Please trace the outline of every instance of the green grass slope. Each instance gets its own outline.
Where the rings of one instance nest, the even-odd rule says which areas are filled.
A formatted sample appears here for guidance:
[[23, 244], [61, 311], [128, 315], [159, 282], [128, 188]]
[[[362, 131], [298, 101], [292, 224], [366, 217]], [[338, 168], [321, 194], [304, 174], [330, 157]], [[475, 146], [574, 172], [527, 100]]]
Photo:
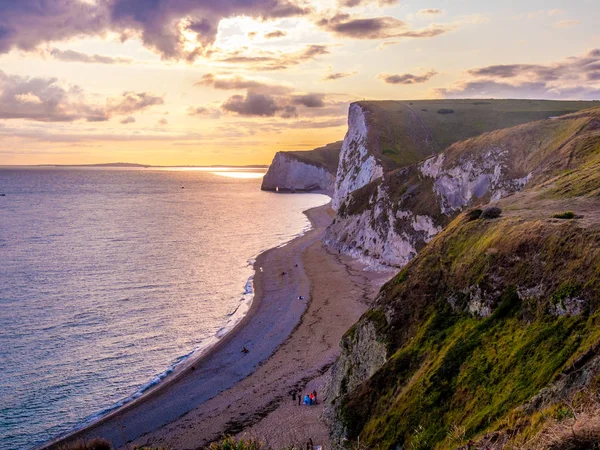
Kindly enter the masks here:
[[364, 101], [358, 102], [367, 113], [367, 120], [369, 128], [369, 149], [379, 157], [387, 171], [414, 163], [443, 150], [455, 143], [491, 131], [511, 127], [529, 122], [566, 114], [599, 105], [599, 102], [578, 101], [511, 100], [468, 100], [376, 101]]
[[[357, 347], [361, 329], [376, 329], [375, 340], [386, 347], [387, 361], [369, 379], [333, 400], [333, 407], [348, 439], [359, 440], [369, 448], [452, 449], [493, 431], [510, 429], [513, 436], [520, 432], [514, 425], [515, 417], [522, 423], [532, 420], [533, 413], [520, 407], [580, 361], [582, 357], [599, 356], [600, 328], [600, 121], [593, 111], [576, 114], [558, 124], [553, 139], [534, 152], [520, 154], [521, 163], [542, 164], [544, 170], [536, 175], [537, 182], [526, 190], [498, 202], [504, 213], [497, 219], [473, 219], [467, 212], [458, 216], [437, 236], [393, 279], [382, 288], [375, 306], [346, 334], [342, 343], [343, 353], [352, 353]], [[519, 128], [523, 141], [544, 139], [546, 135], [526, 126]], [[600, 381], [600, 369], [586, 374], [588, 380]], [[546, 121], [537, 124], [543, 128], [551, 125]], [[350, 379], [353, 370], [350, 366], [346, 375]]]
[[344, 141], [337, 141], [316, 149], [308, 151], [294, 151], [284, 152], [288, 155], [302, 162], [324, 168], [334, 175], [336, 174], [342, 143]]

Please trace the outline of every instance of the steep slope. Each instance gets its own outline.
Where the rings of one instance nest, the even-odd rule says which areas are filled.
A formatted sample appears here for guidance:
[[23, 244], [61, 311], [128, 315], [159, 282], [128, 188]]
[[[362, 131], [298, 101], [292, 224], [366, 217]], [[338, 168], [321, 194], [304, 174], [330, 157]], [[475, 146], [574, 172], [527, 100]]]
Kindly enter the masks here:
[[571, 164], [562, 153], [573, 140], [588, 132], [600, 118], [599, 108], [495, 131], [456, 143], [439, 155], [389, 173], [348, 195], [338, 208], [338, 214], [326, 237], [326, 245], [374, 264], [384, 264], [402, 267], [463, 209], [505, 197], [521, 190], [529, 184], [539, 183], [551, 167]]
[[[482, 438], [481, 448], [491, 448], [491, 436], [523, 443], [522, 435], [557, 403], [573, 396], [574, 389], [600, 383], [600, 154], [600, 108], [557, 119], [539, 122], [486, 135], [458, 144], [425, 165], [414, 166], [411, 186], [420, 179], [436, 192], [435, 202], [441, 212], [469, 204], [469, 196], [453, 196], [448, 183], [460, 175], [453, 167], [469, 168], [466, 161], [486, 161], [495, 147], [507, 154], [505, 182], [527, 176], [525, 189], [495, 203], [504, 211], [498, 219], [483, 219], [471, 211], [457, 215], [398, 275], [382, 288], [375, 304], [343, 338], [341, 357], [336, 361], [328, 393], [328, 415], [335, 439], [359, 439], [368, 448], [457, 448], [472, 439]], [[422, 190], [415, 188], [412, 207], [421, 203]], [[489, 190], [478, 197], [483, 203], [495, 195]], [[553, 217], [568, 210], [574, 212], [559, 217], [574, 217], [570, 220]], [[467, 172], [469, 182], [482, 179]]]
[[272, 163], [264, 177], [261, 189], [273, 191], [306, 191], [317, 190], [332, 191], [342, 142], [339, 141], [311, 151], [278, 152], [275, 156]]
[[334, 210], [338, 209], [347, 195], [381, 176], [386, 172], [412, 164], [439, 152], [454, 143], [487, 132], [577, 111], [592, 106], [594, 102], [572, 102], [520, 100], [427, 100], [423, 101], [364, 101], [351, 104], [348, 119], [348, 131], [343, 142], [332, 203]]

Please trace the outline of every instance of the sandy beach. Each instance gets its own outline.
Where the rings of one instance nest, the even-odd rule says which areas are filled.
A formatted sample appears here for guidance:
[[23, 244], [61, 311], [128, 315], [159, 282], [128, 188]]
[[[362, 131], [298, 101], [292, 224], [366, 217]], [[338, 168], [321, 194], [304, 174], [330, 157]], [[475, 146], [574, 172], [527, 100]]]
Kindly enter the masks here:
[[[334, 214], [328, 205], [306, 211], [313, 227], [309, 232], [284, 246], [269, 250], [258, 256], [255, 265], [255, 297], [250, 311], [237, 327], [206, 353], [190, 361], [175, 374], [153, 390], [99, 421], [44, 448], [55, 448], [66, 443], [97, 437], [108, 439], [115, 447], [142, 445], [167, 447], [174, 450], [198, 448], [226, 434], [256, 437], [274, 446], [304, 443], [311, 439], [317, 445], [328, 445], [327, 427], [320, 420], [322, 401], [316, 406], [299, 406], [291, 397], [291, 390], [320, 391], [333, 361], [339, 352], [339, 342], [342, 335], [366, 309], [380, 287], [393, 273], [364, 272], [358, 263], [348, 258], [329, 253], [321, 246], [324, 233]], [[246, 354], [241, 351], [245, 347], [250, 351]]]

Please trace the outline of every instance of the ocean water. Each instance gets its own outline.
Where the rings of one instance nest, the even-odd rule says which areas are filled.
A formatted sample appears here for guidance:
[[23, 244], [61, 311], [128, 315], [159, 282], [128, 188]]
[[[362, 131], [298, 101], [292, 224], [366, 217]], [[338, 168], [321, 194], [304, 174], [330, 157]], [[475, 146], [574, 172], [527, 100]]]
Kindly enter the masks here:
[[0, 449], [27, 449], [84, 424], [142, 392], [171, 372], [172, 367], [195, 351], [211, 344], [243, 316], [251, 300], [252, 260], [263, 250], [285, 243], [310, 227], [302, 211], [329, 202], [329, 198], [320, 194], [282, 195], [260, 191], [260, 174], [189, 170], [52, 168], [0, 168], [0, 213]]

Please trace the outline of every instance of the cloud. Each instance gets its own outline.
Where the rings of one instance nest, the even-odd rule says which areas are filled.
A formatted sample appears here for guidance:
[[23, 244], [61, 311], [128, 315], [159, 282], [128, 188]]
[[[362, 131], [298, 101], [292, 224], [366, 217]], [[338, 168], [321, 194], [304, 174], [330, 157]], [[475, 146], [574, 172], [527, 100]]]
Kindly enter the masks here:
[[141, 92], [138, 93], [134, 92], [128, 91], [123, 93], [121, 97], [117, 98], [109, 98], [107, 101], [107, 113], [110, 114], [125, 115], [144, 110], [152, 106], [165, 104], [163, 98], [149, 93]]
[[267, 71], [284, 70], [288, 68], [314, 59], [323, 55], [330, 54], [327, 45], [312, 44], [299, 51], [286, 53], [269, 51], [262, 51], [258, 53], [248, 54], [238, 51], [220, 56], [216, 55], [216, 61], [229, 64], [244, 65], [249, 66], [253, 69]]
[[563, 20], [556, 22], [553, 26], [554, 28], [559, 29], [564, 29], [571, 28], [580, 24], [581, 22], [578, 20]]
[[128, 116], [120, 121], [121, 124], [126, 124], [135, 123], [136, 121], [136, 119], [132, 116]]
[[88, 102], [85, 91], [78, 86], [63, 87], [56, 78], [28, 77], [7, 74], [0, 70], [0, 119], [22, 119], [46, 122], [69, 122], [77, 120], [85, 120], [91, 122], [104, 121], [109, 120], [112, 116], [127, 115], [163, 103], [163, 99], [148, 93], [138, 93], [126, 92], [120, 97], [107, 99], [105, 106]]
[[113, 57], [95, 54], [91, 55], [71, 50], [62, 50], [54, 48], [47, 53], [56, 59], [66, 62], [100, 63], [101, 64], [129, 64], [133, 62], [133, 60], [129, 58]]
[[158, 123], [160, 126], [164, 126], [168, 125], [168, 120], [164, 118], [161, 118], [158, 122]]
[[331, 73], [325, 76], [323, 80], [329, 80], [327, 81], [335, 80], [351, 76], [356, 74], [359, 73], [355, 71], [353, 72], [339, 72]]
[[309, 108], [320, 108], [325, 106], [324, 98], [324, 94], [312, 93], [313, 94], [298, 95], [292, 96], [291, 102], [295, 105], [302, 105]]
[[290, 117], [296, 114], [295, 108], [278, 101], [275, 97], [267, 94], [249, 92], [245, 95], [235, 95], [230, 97], [223, 103], [222, 108], [227, 111], [234, 112], [243, 116], [254, 116], [273, 117], [278, 113], [285, 117]]
[[409, 29], [407, 23], [393, 17], [353, 18], [348, 14], [337, 14], [329, 19], [323, 18], [317, 22], [317, 25], [323, 28], [331, 33], [340, 37], [359, 39], [378, 39], [407, 37], [414, 38], [422, 38], [433, 37], [450, 31], [453, 27], [446, 25], [440, 25], [434, 24], [422, 29]]
[[[34, 0], [1, 0], [0, 31], [0, 54], [15, 49], [32, 50], [44, 43], [62, 41], [81, 36], [101, 36], [110, 31], [120, 33], [124, 39], [139, 37], [146, 47], [158, 52], [165, 58], [179, 59], [194, 58], [215, 42], [219, 23], [222, 19], [237, 16], [247, 16], [259, 19], [271, 19], [305, 15], [311, 12], [311, 8], [298, 5], [289, 0], [257, 0], [251, 1], [229, 0], [212, 1], [168, 0], [107, 0], [88, 1], [68, 0], [43, 1]], [[190, 32], [195, 36], [190, 40]]]
[[216, 89], [223, 90], [228, 90], [251, 89], [254, 91], [262, 91], [281, 94], [289, 92], [292, 90], [290, 87], [253, 79], [238, 75], [225, 77], [209, 73], [202, 76], [201, 80], [193, 84], [196, 86], [202, 86], [200, 85], [210, 86]]
[[424, 83], [430, 80], [434, 76], [439, 73], [433, 70], [432, 70], [428, 72], [421, 75], [416, 75], [407, 73], [405, 74], [379, 74], [378, 77], [388, 84], [398, 84], [407, 85]]
[[539, 64], [517, 64], [495, 65], [469, 70], [468, 74], [474, 79], [464, 80], [450, 88], [437, 90], [438, 94], [447, 97], [455, 98], [460, 97], [484, 97], [566, 99], [586, 99], [591, 100], [600, 99], [600, 49], [595, 49], [581, 56], [567, 58], [563, 61], [545, 65]]
[[422, 16], [437, 15], [443, 14], [443, 10], [439, 9], [429, 8], [427, 9], [422, 9], [417, 12], [417, 14]]
[[274, 30], [276, 31], [269, 32], [264, 34], [264, 37], [268, 39], [278, 38], [286, 36], [288, 34], [284, 31], [280, 30]]
[[395, 4], [399, 2], [399, 0], [339, 0], [338, 2], [339, 6], [344, 7], [355, 7], [373, 3], [381, 7], [387, 6]]
[[[286, 95], [274, 95], [267, 93], [250, 90], [244, 95], [234, 95], [228, 98], [221, 106], [223, 110], [245, 116], [257, 116], [268, 117], [279, 116], [285, 118], [298, 117], [298, 107], [303, 107], [309, 109], [324, 109], [327, 105], [325, 98], [325, 94], [319, 93], [298, 94]], [[336, 110], [337, 104], [331, 104]], [[331, 113], [327, 109], [326, 114]]]

